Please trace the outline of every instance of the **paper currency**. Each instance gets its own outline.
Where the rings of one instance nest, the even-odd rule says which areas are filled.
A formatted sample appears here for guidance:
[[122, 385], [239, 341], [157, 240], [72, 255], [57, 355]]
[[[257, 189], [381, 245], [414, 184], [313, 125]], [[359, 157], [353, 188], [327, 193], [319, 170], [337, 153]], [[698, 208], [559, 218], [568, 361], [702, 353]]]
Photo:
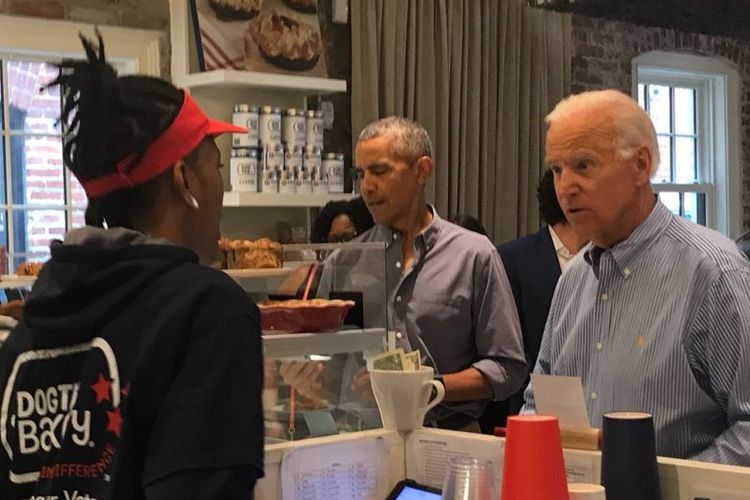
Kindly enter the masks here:
[[404, 354], [404, 371], [419, 371], [421, 367], [421, 358], [419, 350], [415, 350]]
[[393, 370], [404, 371], [404, 353], [403, 349], [396, 349], [396, 350], [378, 355], [370, 358], [372, 369], [387, 370]]

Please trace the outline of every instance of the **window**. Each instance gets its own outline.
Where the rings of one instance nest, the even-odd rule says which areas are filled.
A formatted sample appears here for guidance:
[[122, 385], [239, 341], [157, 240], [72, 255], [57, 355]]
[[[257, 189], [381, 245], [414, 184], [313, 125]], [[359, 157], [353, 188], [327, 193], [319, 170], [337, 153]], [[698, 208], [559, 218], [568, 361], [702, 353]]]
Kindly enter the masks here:
[[[3, 272], [13, 272], [21, 262], [46, 260], [49, 256], [49, 241], [61, 238], [67, 230], [84, 224], [85, 194], [77, 180], [63, 167], [62, 156], [63, 141], [58, 121], [61, 111], [61, 96], [58, 88], [40, 90], [57, 75], [57, 71], [53, 63], [65, 57], [83, 57], [78, 32], [92, 34], [93, 27], [74, 23], [0, 16], [0, 266]], [[102, 31], [109, 59], [121, 74], [138, 71], [150, 74], [159, 74], [159, 33], [104, 27]]]
[[714, 228], [729, 236], [738, 236], [741, 229], [741, 195], [739, 191], [739, 114], [732, 104], [737, 102], [739, 89], [737, 73], [729, 64], [717, 59], [679, 54], [653, 52], [634, 59], [634, 66], [637, 100], [650, 116], [657, 132], [661, 162], [657, 171], [652, 178], [652, 184], [661, 201], [673, 212], [694, 222]]
[[59, 89], [53, 88], [42, 91], [42, 87], [54, 79], [57, 72], [55, 67], [48, 63], [31, 60], [0, 59], [0, 102], [2, 106], [2, 120], [0, 124], [4, 159], [0, 182], [0, 220], [2, 224], [0, 231], [0, 245], [6, 249], [8, 269], [13, 271], [24, 260], [46, 260], [49, 255], [48, 245], [52, 239], [60, 239], [68, 229], [83, 225], [86, 197], [79, 183], [62, 165], [62, 139], [58, 119], [62, 110]]

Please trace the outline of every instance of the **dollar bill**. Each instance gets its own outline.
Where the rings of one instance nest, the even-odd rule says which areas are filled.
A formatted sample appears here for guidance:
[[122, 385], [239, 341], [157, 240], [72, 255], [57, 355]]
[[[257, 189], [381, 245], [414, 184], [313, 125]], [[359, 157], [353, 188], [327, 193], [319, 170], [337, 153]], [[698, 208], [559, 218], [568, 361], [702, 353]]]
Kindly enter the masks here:
[[393, 370], [404, 371], [404, 352], [401, 348], [369, 358], [369, 363], [372, 369], [385, 370]]
[[419, 350], [415, 350], [404, 354], [404, 370], [409, 371], [419, 371], [421, 367], [421, 356]]

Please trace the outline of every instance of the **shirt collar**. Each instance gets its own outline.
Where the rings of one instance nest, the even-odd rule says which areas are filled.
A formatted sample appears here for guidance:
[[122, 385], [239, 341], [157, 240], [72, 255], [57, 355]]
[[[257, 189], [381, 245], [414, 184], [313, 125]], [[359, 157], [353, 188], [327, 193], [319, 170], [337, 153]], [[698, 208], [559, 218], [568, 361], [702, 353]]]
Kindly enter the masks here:
[[601, 255], [608, 252], [614, 261], [620, 273], [626, 278], [630, 275], [631, 271], [629, 267], [642, 253], [650, 248], [655, 240], [659, 238], [673, 219], [674, 215], [658, 198], [650, 214], [627, 238], [610, 249], [606, 250], [591, 244], [586, 248], [584, 257], [598, 279], [600, 259]]
[[[435, 246], [442, 226], [445, 222], [438, 214], [434, 206], [428, 204], [428, 208], [432, 215], [432, 221], [420, 233], [415, 239], [414, 246], [423, 246], [427, 251]], [[394, 241], [401, 241], [403, 236], [398, 230], [384, 225], [377, 224], [374, 228], [376, 239], [386, 242], [386, 246], [389, 248]]]
[[548, 225], [548, 229], [556, 252], [560, 256], [567, 261], [573, 258], [574, 256], [562, 242], [557, 235], [552, 226]]

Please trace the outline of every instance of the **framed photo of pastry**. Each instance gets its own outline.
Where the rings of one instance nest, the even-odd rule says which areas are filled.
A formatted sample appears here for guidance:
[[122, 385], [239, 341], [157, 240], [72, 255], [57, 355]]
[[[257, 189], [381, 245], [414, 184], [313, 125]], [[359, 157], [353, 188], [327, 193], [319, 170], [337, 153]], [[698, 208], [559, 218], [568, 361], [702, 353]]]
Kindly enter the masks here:
[[199, 62], [202, 70], [230, 69], [327, 78], [327, 74], [324, 47], [318, 15], [317, 0], [190, 0], [196, 36]]

